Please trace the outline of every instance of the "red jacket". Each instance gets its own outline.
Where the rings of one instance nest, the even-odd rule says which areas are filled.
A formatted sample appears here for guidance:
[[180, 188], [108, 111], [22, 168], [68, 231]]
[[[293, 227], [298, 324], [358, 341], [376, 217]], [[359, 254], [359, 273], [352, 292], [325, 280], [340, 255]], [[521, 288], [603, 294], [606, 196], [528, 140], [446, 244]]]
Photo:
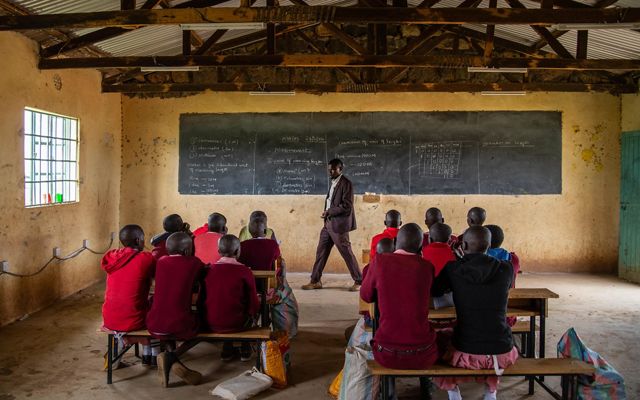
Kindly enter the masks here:
[[241, 242], [241, 251], [238, 261], [254, 270], [260, 270], [269, 271], [274, 269], [275, 262], [281, 254], [278, 243], [274, 240], [263, 238], [254, 238]]
[[451, 261], [455, 261], [456, 259], [455, 255], [447, 243], [432, 242], [428, 245], [423, 247], [422, 251], [422, 255], [424, 259], [433, 265], [435, 269], [435, 276], [437, 277], [446, 264]]
[[208, 232], [198, 235], [194, 239], [195, 254], [204, 264], [213, 264], [218, 261], [221, 257], [218, 252], [218, 243], [223, 234], [215, 232]]
[[388, 227], [381, 233], [374, 236], [371, 241], [370, 250], [370, 257], [369, 261], [372, 262], [376, 255], [376, 248], [378, 243], [381, 239], [386, 238], [395, 239], [398, 234], [399, 228]]
[[203, 306], [203, 318], [209, 330], [220, 333], [241, 331], [246, 328], [248, 320], [259, 312], [260, 304], [256, 291], [255, 280], [250, 269], [232, 258], [224, 257], [207, 269], [206, 276], [204, 280], [205, 292], [205, 298]]
[[[405, 368], [410, 369], [425, 368], [433, 364], [437, 358], [436, 335], [428, 320], [431, 287], [434, 277], [434, 267], [418, 255], [408, 255], [398, 249], [395, 253], [377, 255], [375, 263], [370, 266], [367, 276], [363, 281], [360, 291], [361, 298], [367, 302], [377, 302], [379, 313], [379, 327], [375, 333], [372, 344], [374, 348], [374, 358], [382, 365], [389, 368]], [[402, 358], [393, 356], [393, 350], [402, 351], [421, 351], [414, 356], [409, 364], [403, 363]], [[377, 351], [378, 345], [387, 350]]]
[[198, 228], [192, 232], [195, 237], [196, 237], [203, 234], [208, 232], [208, 223], [205, 223], [204, 225]]
[[105, 295], [102, 310], [104, 327], [111, 330], [123, 332], [128, 332], [144, 328], [146, 315], [149, 308], [148, 297], [155, 266], [155, 260], [149, 252], [140, 251], [128, 247], [124, 248], [111, 250], [104, 255], [101, 262], [101, 267], [107, 274]]
[[[449, 246], [453, 248], [458, 242], [458, 237], [454, 235], [450, 235], [449, 239], [447, 243]], [[429, 233], [427, 230], [423, 235], [423, 247], [426, 247], [429, 243]]]
[[172, 335], [179, 339], [188, 340], [197, 334], [197, 314], [192, 312], [192, 295], [203, 270], [204, 264], [195, 256], [170, 255], [162, 258], [156, 264], [155, 291], [152, 301], [151, 309], [147, 315], [146, 321], [148, 330], [153, 334]]

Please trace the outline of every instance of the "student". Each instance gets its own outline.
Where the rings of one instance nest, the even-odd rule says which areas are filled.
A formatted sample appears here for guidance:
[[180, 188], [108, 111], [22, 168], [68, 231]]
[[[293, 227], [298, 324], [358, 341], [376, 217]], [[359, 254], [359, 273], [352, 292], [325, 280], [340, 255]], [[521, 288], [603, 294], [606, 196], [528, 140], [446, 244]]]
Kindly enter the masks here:
[[162, 340], [168, 350], [158, 355], [158, 370], [164, 387], [168, 387], [170, 370], [186, 382], [194, 385], [200, 382], [201, 376], [198, 372], [190, 370], [179, 361], [174, 340], [186, 341], [193, 338], [198, 333], [198, 321], [197, 314], [192, 312], [193, 296], [197, 291], [204, 269], [202, 261], [193, 255], [193, 243], [191, 238], [186, 232], [178, 232], [170, 235], [165, 242], [168, 255], [159, 259], [156, 266], [155, 289], [151, 309], [147, 315], [146, 321], [149, 332], [155, 337]]
[[[486, 212], [483, 208], [479, 207], [472, 207], [467, 214], [467, 223], [469, 227], [476, 226], [482, 226], [486, 219]], [[462, 247], [463, 239], [464, 232], [458, 236], [455, 242], [452, 246], [452, 248], [458, 257], [462, 257], [463, 255]]]
[[[107, 274], [104, 302], [102, 310], [104, 328], [110, 330], [118, 332], [129, 332], [146, 328], [145, 320], [149, 305], [148, 297], [156, 262], [151, 253], [144, 251], [144, 233], [141, 227], [137, 225], [126, 225], [119, 231], [119, 239], [124, 248], [109, 250], [101, 259], [101, 267]], [[156, 365], [156, 354], [152, 354], [152, 348], [145, 344], [143, 348], [143, 355], [142, 362], [146, 365]], [[154, 352], [158, 349], [153, 347]]]
[[163, 221], [163, 226], [164, 232], [155, 236], [151, 240], [151, 245], [154, 247], [152, 253], [155, 259], [158, 260], [162, 257], [167, 255], [166, 244], [167, 238], [172, 234], [178, 232], [185, 232], [191, 235], [188, 223], [184, 223], [180, 215], [176, 214], [172, 214], [165, 217]]
[[[253, 237], [249, 231], [249, 224], [253, 221], [258, 219], [264, 222], [265, 226], [267, 226], [268, 219], [266, 213], [262, 211], [256, 210], [251, 213], [249, 219], [249, 223], [245, 226], [243, 226], [240, 232], [238, 237], [241, 242], [247, 240], [251, 239]], [[270, 228], [266, 227], [267, 231], [265, 237], [277, 241], [274, 231]]]
[[209, 226], [207, 221], [206, 223], [193, 231], [193, 236], [196, 237], [206, 233], [209, 231]]
[[[424, 234], [423, 245], [425, 246], [429, 243], [429, 230], [431, 226], [437, 223], [444, 224], [444, 219], [441, 210], [432, 206], [431, 208], [427, 209], [425, 213], [425, 223], [427, 227], [427, 230]], [[457, 241], [457, 237], [451, 234], [446, 242], [451, 246]]]
[[[501, 375], [501, 370], [513, 364], [519, 355], [513, 344], [512, 333], [506, 319], [508, 296], [513, 277], [513, 268], [509, 262], [498, 260], [485, 254], [490, 244], [491, 234], [487, 228], [480, 226], [471, 226], [464, 234], [462, 249], [465, 255], [461, 260], [448, 263], [440, 274], [434, 287], [434, 295], [440, 295], [446, 287], [452, 289], [457, 317], [457, 324], [453, 331], [452, 340], [443, 359], [454, 367], [474, 369], [496, 369], [496, 375]], [[434, 379], [440, 388], [448, 391], [449, 399], [462, 399], [457, 383], [463, 380], [454, 377]], [[485, 399], [495, 399], [498, 385], [498, 376], [485, 378]]]
[[435, 270], [435, 276], [437, 277], [446, 264], [451, 261], [455, 261], [455, 255], [447, 243], [450, 239], [452, 230], [449, 226], [443, 223], [435, 223], [430, 226], [428, 235], [429, 243], [421, 249], [423, 258], [434, 266]]
[[[205, 292], [205, 298], [203, 304], [203, 317], [209, 331], [220, 333], [227, 333], [241, 331], [251, 327], [254, 319], [260, 308], [260, 303], [257, 295], [254, 277], [250, 269], [238, 261], [241, 252], [239, 239], [233, 235], [225, 235], [220, 239], [218, 251], [222, 257], [208, 269], [204, 280]], [[233, 357], [235, 352], [231, 341], [224, 341], [221, 357], [224, 361], [230, 361]], [[251, 346], [243, 341], [240, 353], [241, 361], [248, 361], [251, 357]]]
[[424, 369], [434, 364], [438, 357], [436, 342], [436, 335], [428, 320], [430, 293], [434, 275], [434, 267], [420, 256], [422, 247], [423, 233], [418, 224], [410, 223], [400, 228], [396, 241], [396, 250], [391, 254], [378, 254], [361, 288], [361, 298], [367, 302], [377, 302], [379, 313], [379, 327], [371, 343], [374, 359], [384, 367], [398, 369]]
[[499, 226], [495, 225], [486, 225], [485, 227], [490, 231], [491, 235], [491, 243], [490, 247], [487, 251], [487, 255], [491, 256], [499, 260], [507, 261], [511, 261], [511, 256], [510, 252], [500, 247], [504, 240], [504, 235], [503, 231]]
[[377, 244], [381, 239], [386, 238], [395, 239], [398, 233], [399, 228], [402, 224], [401, 215], [397, 210], [389, 210], [385, 215], [385, 219], [384, 224], [386, 228], [383, 232], [376, 235], [372, 237], [370, 248], [370, 255], [369, 262], [371, 263], [375, 257], [376, 253]]
[[255, 219], [249, 223], [248, 228], [252, 238], [241, 242], [240, 255], [238, 261], [254, 270], [261, 270], [265, 271], [274, 270], [276, 260], [281, 256], [279, 245], [275, 240], [270, 240], [266, 238], [267, 232], [266, 221], [261, 219]]
[[195, 254], [204, 264], [212, 264], [218, 261], [221, 257], [218, 253], [218, 240], [227, 233], [227, 229], [226, 225], [227, 221], [224, 215], [217, 213], [212, 213], [208, 219], [208, 230], [206, 233], [196, 236], [194, 240], [195, 250]]

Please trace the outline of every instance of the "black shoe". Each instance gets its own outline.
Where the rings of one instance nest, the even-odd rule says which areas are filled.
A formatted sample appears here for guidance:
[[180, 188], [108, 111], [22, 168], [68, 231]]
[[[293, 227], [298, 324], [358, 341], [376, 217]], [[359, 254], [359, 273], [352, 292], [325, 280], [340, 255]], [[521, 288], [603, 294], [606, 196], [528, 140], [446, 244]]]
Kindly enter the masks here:
[[149, 355], [143, 355], [142, 358], [142, 365], [149, 366], [151, 365], [151, 356]]
[[240, 358], [242, 362], [250, 361], [252, 356], [252, 352], [251, 345], [248, 343], [242, 343], [240, 351]]
[[150, 356], [150, 366], [153, 367], [157, 367], [158, 363], [157, 362], [157, 356]]
[[233, 360], [234, 356], [236, 352], [234, 347], [232, 343], [229, 343], [225, 342], [222, 349], [221, 356], [222, 361], [228, 362]]

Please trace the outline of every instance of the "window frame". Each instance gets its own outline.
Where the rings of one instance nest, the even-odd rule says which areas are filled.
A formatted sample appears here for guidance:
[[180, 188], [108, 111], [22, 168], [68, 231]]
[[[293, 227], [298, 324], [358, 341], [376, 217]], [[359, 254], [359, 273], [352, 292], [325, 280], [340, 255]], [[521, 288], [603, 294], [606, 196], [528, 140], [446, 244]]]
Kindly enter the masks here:
[[[31, 107], [23, 107], [23, 127], [24, 207], [31, 208], [73, 204], [79, 203], [80, 199], [80, 122], [79, 118], [60, 114]], [[49, 125], [45, 129], [46, 135], [41, 134], [43, 129], [39, 128], [40, 134], [36, 130], [36, 119], [49, 116]], [[45, 146], [46, 155], [36, 153], [35, 148], [40, 145], [39, 152], [43, 150], [43, 143], [37, 143], [38, 139], [44, 139], [50, 141]], [[56, 201], [56, 193], [61, 193], [63, 197], [61, 203]], [[30, 132], [27, 132], [27, 118], [31, 118], [31, 125]], [[41, 190], [43, 183], [46, 187], [46, 193]], [[66, 132], [71, 137], [64, 137]], [[73, 127], [75, 122], [75, 132]], [[58, 145], [62, 149], [57, 149]], [[28, 151], [32, 153], [28, 156]], [[59, 150], [61, 154], [56, 154]], [[76, 196], [71, 196], [72, 192]], [[45, 167], [42, 173], [44, 163]]]

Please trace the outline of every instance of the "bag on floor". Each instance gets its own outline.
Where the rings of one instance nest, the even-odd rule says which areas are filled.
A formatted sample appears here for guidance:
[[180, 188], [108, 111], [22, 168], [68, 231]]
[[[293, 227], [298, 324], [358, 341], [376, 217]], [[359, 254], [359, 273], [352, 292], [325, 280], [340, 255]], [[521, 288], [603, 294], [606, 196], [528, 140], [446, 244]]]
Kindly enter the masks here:
[[243, 400], [248, 399], [265, 390], [272, 386], [273, 382], [270, 377], [258, 371], [254, 367], [254, 369], [247, 371], [242, 374], [218, 384], [218, 385], [208, 393], [229, 400]]
[[260, 354], [264, 371], [273, 381], [273, 387], [281, 389], [287, 386], [286, 366], [277, 340], [270, 340], [268, 341], [262, 342], [261, 347], [261, 354]]
[[343, 376], [343, 371], [342, 369], [336, 377], [335, 377], [330, 386], [328, 390], [328, 393], [335, 399], [337, 399], [339, 395], [340, 388]]
[[342, 379], [339, 392], [339, 400], [377, 400], [380, 388], [380, 381], [379, 376], [373, 376], [367, 366], [368, 354], [372, 353], [369, 345], [365, 347], [348, 347], [345, 352], [345, 360]]
[[285, 373], [288, 373], [289, 368], [291, 364], [291, 359], [290, 344], [289, 337], [286, 331], [277, 331], [272, 334], [274, 340], [277, 341], [279, 349], [283, 359], [285, 367]]
[[[352, 332], [348, 342], [347, 347], [351, 347], [370, 348], [370, 342], [373, 336], [372, 331], [367, 331], [366, 328], [365, 317], [361, 316], [355, 326]], [[370, 360], [373, 360], [373, 354], [370, 350], [367, 354], [367, 358]]]
[[587, 347], [572, 327], [564, 333], [557, 346], [558, 357], [578, 359], [587, 362], [595, 367], [595, 373], [591, 376], [583, 375], [578, 377], [578, 399], [583, 400], [627, 400], [623, 376], [616, 370], [602, 357], [596, 352]]
[[274, 296], [277, 300], [271, 307], [271, 319], [274, 330], [279, 330], [286, 331], [291, 339], [297, 335], [298, 327], [299, 309], [298, 304], [293, 292], [285, 278], [281, 287], [276, 291]]

